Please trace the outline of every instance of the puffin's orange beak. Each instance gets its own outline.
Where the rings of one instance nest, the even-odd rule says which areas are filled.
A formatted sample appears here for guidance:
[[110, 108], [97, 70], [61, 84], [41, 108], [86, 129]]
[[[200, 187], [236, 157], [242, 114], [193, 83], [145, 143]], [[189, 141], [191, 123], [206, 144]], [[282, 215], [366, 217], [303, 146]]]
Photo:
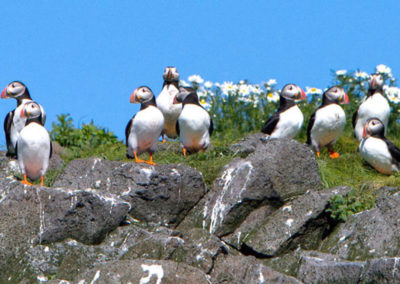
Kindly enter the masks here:
[[349, 98], [347, 94], [345, 92], [344, 95], [342, 98], [342, 99], [341, 103], [344, 104], [349, 104]]
[[168, 72], [167, 78], [170, 80], [172, 80], [174, 77], [173, 73], [172, 73], [170, 69]]
[[362, 137], [365, 138], [367, 134], [366, 127], [367, 129], [367, 124], [365, 124], [363, 129], [363, 133]]
[[303, 89], [299, 89], [301, 90], [300, 95], [300, 100], [305, 100], [306, 98], [306, 94]]
[[4, 99], [4, 98], [8, 98], [7, 94], [6, 93], [7, 87], [5, 88], [4, 89], [1, 94], [1, 98]]
[[136, 88], [132, 93], [130, 99], [130, 103], [138, 103], [137, 99], [136, 98]]
[[376, 79], [374, 76], [372, 79], [371, 85], [371, 89], [374, 89], [376, 85]]

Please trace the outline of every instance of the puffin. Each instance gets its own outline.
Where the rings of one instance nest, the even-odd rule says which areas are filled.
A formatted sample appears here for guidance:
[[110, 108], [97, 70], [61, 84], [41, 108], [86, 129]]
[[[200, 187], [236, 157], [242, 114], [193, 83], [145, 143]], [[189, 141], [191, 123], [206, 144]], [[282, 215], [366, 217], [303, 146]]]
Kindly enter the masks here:
[[[141, 105], [140, 109], [127, 124], [125, 131], [127, 150], [127, 158], [134, 158], [136, 163], [146, 163], [151, 165], [155, 165], [152, 156], [157, 147], [158, 139], [163, 129], [164, 123], [164, 117], [161, 111], [157, 107], [154, 95], [151, 89], [146, 86], [140, 86], [133, 91], [130, 98], [130, 103], [140, 103]], [[149, 162], [138, 158], [138, 155], [144, 152], [148, 152], [150, 157]]]
[[359, 142], [363, 137], [363, 128], [366, 122], [370, 118], [375, 117], [380, 119], [383, 123], [386, 131], [389, 119], [390, 113], [390, 108], [389, 104], [387, 100], [383, 94], [383, 90], [384, 80], [382, 75], [378, 73], [370, 75], [369, 85], [369, 89], [366, 96], [363, 98], [361, 103], [356, 111], [354, 112], [352, 120], [354, 131], [354, 135]]
[[379, 172], [384, 174], [389, 175], [400, 170], [400, 149], [385, 137], [385, 126], [383, 122], [378, 118], [374, 117], [375, 118], [369, 118], [364, 125], [363, 130], [363, 138], [359, 145], [359, 151], [364, 160], [366, 161], [374, 168]]
[[174, 139], [177, 138], [178, 134], [176, 131], [176, 123], [179, 116], [182, 110], [182, 103], [174, 104], [174, 98], [179, 92], [179, 82], [180, 76], [176, 67], [170, 66], [165, 68], [163, 75], [164, 81], [161, 93], [159, 95], [156, 100], [157, 106], [161, 111], [164, 116], [164, 125], [162, 133], [162, 140], [165, 144], [165, 135], [170, 138]]
[[213, 132], [213, 122], [208, 112], [203, 108], [199, 102], [199, 98], [194, 88], [188, 87], [181, 87], [178, 94], [174, 97], [174, 104], [182, 103], [182, 111], [176, 123], [176, 131], [179, 135], [180, 139], [180, 143], [184, 157], [188, 153], [195, 153], [201, 150], [204, 152], [210, 145], [210, 137]]
[[22, 104], [19, 116], [27, 121], [19, 134], [16, 145], [16, 151], [21, 174], [25, 177], [21, 183], [27, 185], [32, 185], [27, 179], [28, 176], [32, 181], [40, 178], [40, 185], [43, 186], [44, 176], [46, 174], [52, 153], [52, 146], [49, 134], [42, 124], [42, 109], [39, 104], [32, 101]]
[[[22, 118], [20, 115], [24, 104], [32, 101], [28, 88], [20, 81], [14, 81], [9, 83], [6, 88], [2, 91], [1, 96], [2, 99], [13, 98], [17, 100], [17, 108], [7, 114], [4, 121], [4, 131], [6, 136], [6, 140], [7, 150], [6, 156], [16, 158], [16, 153], [15, 149], [19, 134], [22, 129], [26, 123], [26, 118]], [[43, 108], [39, 105], [41, 112], [41, 119], [40, 124], [44, 126], [46, 119], [46, 114]]]
[[348, 104], [349, 100], [348, 96], [342, 88], [337, 86], [333, 86], [324, 92], [322, 99], [322, 103], [311, 116], [308, 126], [307, 133], [307, 144], [311, 146], [319, 158], [321, 147], [327, 146], [331, 159], [340, 158], [340, 154], [334, 151], [333, 147], [338, 137], [344, 129], [346, 122], [346, 116], [344, 111], [339, 104]]
[[306, 94], [301, 88], [294, 84], [286, 84], [282, 89], [280, 96], [280, 104], [278, 109], [276, 113], [266, 121], [262, 128], [261, 132], [267, 134], [271, 138], [291, 138], [295, 137], [301, 128], [304, 121], [304, 117], [301, 111], [295, 102], [295, 100], [302, 100], [306, 99]]

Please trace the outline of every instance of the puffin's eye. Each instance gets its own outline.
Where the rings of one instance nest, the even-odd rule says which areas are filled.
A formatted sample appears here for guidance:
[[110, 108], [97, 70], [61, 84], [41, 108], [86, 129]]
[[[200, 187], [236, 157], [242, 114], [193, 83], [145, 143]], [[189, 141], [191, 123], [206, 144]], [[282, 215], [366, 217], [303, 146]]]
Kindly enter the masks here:
[[291, 86], [290, 85], [289, 90], [292, 90], [294, 88]]
[[13, 83], [12, 85], [13, 89], [15, 86]]

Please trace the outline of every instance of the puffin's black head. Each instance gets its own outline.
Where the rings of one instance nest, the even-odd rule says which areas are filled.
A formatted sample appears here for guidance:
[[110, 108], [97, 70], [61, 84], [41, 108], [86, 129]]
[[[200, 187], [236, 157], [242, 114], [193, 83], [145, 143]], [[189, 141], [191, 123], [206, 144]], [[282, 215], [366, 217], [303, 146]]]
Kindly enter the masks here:
[[188, 95], [195, 96], [197, 99], [198, 101], [196, 90], [191, 87], [181, 87], [179, 88], [179, 92], [174, 98], [174, 99], [173, 103], [175, 104], [182, 103], [185, 99], [186, 97], [190, 96]]
[[178, 82], [180, 78], [180, 76], [176, 67], [173, 67], [170, 66], [166, 67], [163, 74], [163, 78], [165, 82]]
[[304, 91], [301, 88], [294, 84], [288, 84], [283, 87], [280, 95], [285, 98], [287, 99], [294, 100], [302, 100], [306, 99], [306, 95]]
[[375, 91], [380, 90], [383, 88], [384, 83], [384, 79], [381, 73], [375, 73], [370, 75], [369, 84], [370, 88], [369, 86], [370, 93], [374, 93]]
[[1, 96], [1, 98], [14, 98], [18, 100], [27, 99], [31, 99], [29, 92], [27, 88], [22, 82], [18, 81], [14, 81], [10, 83], [9, 83], [6, 88], [2, 91]]
[[39, 117], [41, 114], [41, 110], [40, 106], [36, 103], [32, 101], [30, 101], [24, 104], [23, 105], [20, 115], [21, 117], [29, 119], [33, 119]]
[[323, 104], [333, 103], [342, 104], [347, 104], [349, 103], [349, 99], [347, 94], [345, 93], [344, 89], [338, 86], [333, 86], [323, 93]]
[[384, 136], [385, 127], [381, 120], [375, 117], [373, 118], [368, 119], [364, 125], [363, 136], [363, 138], [370, 137], [376, 137], [383, 138]]
[[137, 88], [136, 88], [131, 95], [130, 100], [131, 103], [140, 103], [142, 104], [151, 101], [154, 97], [154, 95], [152, 91], [149, 87], [145, 86], [141, 86]]

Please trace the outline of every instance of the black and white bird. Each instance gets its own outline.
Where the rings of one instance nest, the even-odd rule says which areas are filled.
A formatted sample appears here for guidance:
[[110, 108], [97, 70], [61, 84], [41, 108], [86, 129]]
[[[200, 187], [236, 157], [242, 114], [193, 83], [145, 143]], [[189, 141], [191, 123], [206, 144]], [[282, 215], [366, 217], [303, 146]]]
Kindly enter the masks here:
[[40, 185], [43, 185], [44, 177], [47, 171], [52, 152], [52, 146], [48, 132], [41, 124], [42, 118], [42, 108], [36, 103], [31, 101], [23, 104], [22, 105], [20, 113], [20, 117], [26, 119], [26, 124], [20, 132], [18, 138], [16, 145], [16, 150], [20, 169], [24, 179], [21, 183], [28, 185], [32, 185], [27, 179], [28, 176], [32, 181], [40, 178]]
[[304, 122], [304, 118], [303, 114], [295, 102], [295, 100], [302, 100], [306, 99], [306, 94], [301, 88], [294, 84], [286, 84], [282, 89], [280, 96], [280, 105], [276, 113], [266, 121], [262, 128], [262, 132], [269, 135], [270, 138], [291, 138], [295, 137], [301, 128]]
[[366, 161], [379, 172], [389, 175], [400, 170], [400, 149], [385, 137], [385, 127], [383, 123], [380, 119], [376, 118], [370, 118], [365, 122], [363, 129], [363, 138], [359, 145], [359, 150], [362, 157]]
[[164, 82], [162, 90], [156, 100], [157, 106], [161, 111], [164, 116], [164, 124], [162, 136], [164, 142], [165, 142], [164, 135], [166, 135], [170, 138], [175, 138], [179, 135], [176, 131], [176, 123], [179, 116], [182, 110], [182, 104], [174, 104], [174, 100], [175, 96], [179, 93], [179, 82], [180, 76], [176, 67], [166, 67], [163, 76]]
[[344, 128], [346, 123], [346, 116], [344, 111], [339, 104], [349, 104], [349, 98], [343, 89], [337, 86], [334, 86], [325, 91], [322, 98], [322, 103], [311, 116], [308, 126], [307, 133], [307, 143], [311, 146], [319, 157], [321, 148], [327, 146], [331, 158], [338, 158], [340, 155], [332, 149], [333, 147]]
[[194, 153], [201, 150], [205, 151], [210, 145], [210, 137], [213, 131], [213, 123], [211, 118], [207, 111], [200, 105], [197, 93], [193, 88], [187, 87], [181, 87], [179, 92], [176, 96], [174, 102], [175, 104], [182, 103], [182, 111], [176, 124], [176, 130], [180, 138], [180, 143], [185, 157], [187, 153]]
[[[23, 83], [19, 81], [13, 81], [2, 91], [1, 96], [2, 99], [9, 98], [13, 98], [17, 100], [17, 107], [12, 111], [8, 113], [4, 121], [4, 129], [6, 137], [7, 153], [6, 155], [10, 157], [16, 157], [15, 149], [19, 134], [22, 129], [26, 123], [26, 119], [20, 116], [23, 105], [28, 102], [32, 102], [30, 94], [27, 87]], [[40, 123], [44, 126], [46, 119], [46, 115], [43, 108], [39, 105], [41, 112], [41, 119]]]
[[358, 108], [353, 115], [352, 123], [353, 121], [354, 132], [356, 139], [360, 141], [362, 138], [363, 132], [363, 128], [366, 121], [370, 118], [375, 117], [380, 119], [383, 123], [386, 129], [387, 129], [390, 113], [390, 108], [389, 104], [387, 100], [383, 94], [383, 90], [384, 80], [382, 74], [372, 74], [369, 81], [369, 89], [367, 95], [363, 99], [361, 103]]
[[[135, 89], [130, 98], [130, 103], [141, 103], [141, 108], [128, 123], [125, 130], [127, 150], [127, 158], [135, 158], [135, 163], [147, 163], [153, 165], [155, 165], [152, 158], [153, 153], [156, 151], [158, 140], [164, 127], [164, 117], [160, 110], [157, 107], [154, 95], [151, 89], [146, 86], [142, 86]], [[150, 157], [149, 162], [138, 158], [138, 155], [144, 152], [148, 152]]]

